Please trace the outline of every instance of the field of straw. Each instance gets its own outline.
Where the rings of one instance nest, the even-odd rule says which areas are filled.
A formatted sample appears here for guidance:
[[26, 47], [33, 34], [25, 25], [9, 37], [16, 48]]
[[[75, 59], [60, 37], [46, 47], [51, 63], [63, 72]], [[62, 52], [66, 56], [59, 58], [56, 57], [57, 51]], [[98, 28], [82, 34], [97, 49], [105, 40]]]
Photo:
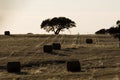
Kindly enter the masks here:
[[[107, 35], [12, 35], [10, 36], [0, 35], [0, 80], [120, 80], [120, 54], [119, 41], [111, 36]], [[76, 59], [80, 61], [82, 70], [81, 72], [69, 72], [67, 71], [66, 62], [69, 60], [74, 60], [72, 59]], [[17, 74], [18, 73], [8, 73], [6, 69], [6, 66], [7, 62], [11, 62], [12, 61], [19, 61], [21, 64], [21, 73]], [[43, 46], [47, 44], [51, 44], [55, 42], [60, 43], [61, 45], [61, 50], [55, 50], [51, 53], [44, 53], [43, 50]], [[92, 44], [88, 44], [86, 43], [86, 39], [92, 39], [93, 43]]]

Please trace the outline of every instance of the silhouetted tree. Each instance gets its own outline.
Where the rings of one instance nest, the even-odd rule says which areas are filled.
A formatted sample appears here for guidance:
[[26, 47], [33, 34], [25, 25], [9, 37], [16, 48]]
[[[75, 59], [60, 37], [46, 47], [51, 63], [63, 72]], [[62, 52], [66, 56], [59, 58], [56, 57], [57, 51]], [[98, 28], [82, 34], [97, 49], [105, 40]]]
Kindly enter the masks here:
[[112, 29], [110, 27], [109, 32], [111, 29], [112, 33], [112, 34], [114, 37], [119, 39], [119, 48], [120, 46], [120, 21], [119, 19], [116, 23], [117, 26]]
[[110, 27], [110, 28], [106, 30], [106, 32], [112, 35], [116, 34], [118, 32], [118, 28], [116, 27]]
[[116, 20], [116, 25], [118, 25], [114, 27], [114, 26], [109, 28], [109, 29], [104, 30], [106, 29], [102, 29], [96, 32], [96, 34], [103, 33], [108, 33], [116, 38], [118, 38], [119, 40], [119, 46], [120, 48], [120, 20], [118, 20], [117, 22]]
[[120, 25], [120, 21], [119, 19], [116, 23], [119, 27]]
[[97, 34], [106, 34], [106, 30], [105, 29], [101, 29], [96, 32], [94, 33]]
[[44, 20], [41, 24], [41, 28], [42, 28], [48, 32], [53, 31], [55, 35], [56, 34], [59, 34], [59, 32], [65, 30], [63, 29], [68, 29], [73, 27], [77, 27], [76, 26], [75, 22], [65, 17], [55, 17], [51, 19], [48, 19]]
[[119, 46], [120, 44], [120, 21], [119, 19], [116, 23], [117, 27], [116, 28], [117, 30], [115, 35], [113, 36], [119, 39]]

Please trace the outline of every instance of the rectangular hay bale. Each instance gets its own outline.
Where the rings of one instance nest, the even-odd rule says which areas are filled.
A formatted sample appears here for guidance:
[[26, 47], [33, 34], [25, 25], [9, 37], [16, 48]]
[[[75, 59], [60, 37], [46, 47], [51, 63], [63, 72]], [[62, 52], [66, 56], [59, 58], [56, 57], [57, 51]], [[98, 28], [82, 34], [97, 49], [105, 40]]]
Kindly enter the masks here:
[[67, 71], [70, 72], [80, 72], [81, 70], [81, 66], [79, 61], [77, 60], [70, 60], [72, 61], [67, 61]]
[[53, 43], [53, 49], [58, 50], [62, 49], [61, 48], [61, 44], [59, 43]]
[[9, 36], [10, 35], [10, 31], [6, 31], [5, 30], [4, 35], [8, 35]]
[[8, 62], [7, 65], [7, 71], [11, 73], [19, 73], [21, 70], [21, 66], [20, 62]]
[[92, 44], [93, 42], [93, 40], [91, 39], [86, 39], [86, 43], [88, 44]]
[[51, 53], [53, 50], [53, 49], [52, 45], [44, 45], [43, 50], [43, 51], [47, 53]]

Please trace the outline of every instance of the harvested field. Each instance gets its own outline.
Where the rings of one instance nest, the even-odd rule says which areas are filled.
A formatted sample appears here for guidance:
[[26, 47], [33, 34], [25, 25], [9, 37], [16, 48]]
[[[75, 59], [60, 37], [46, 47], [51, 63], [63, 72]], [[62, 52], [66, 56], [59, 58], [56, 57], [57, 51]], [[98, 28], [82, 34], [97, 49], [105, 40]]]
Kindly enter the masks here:
[[[0, 80], [120, 80], [120, 49], [118, 43], [119, 43], [118, 39], [114, 39], [112, 36], [106, 35], [56, 35], [58, 36], [52, 35], [12, 35], [8, 36], [0, 35]], [[81, 67], [81, 72], [69, 72], [67, 71], [66, 62], [75, 59], [76, 59], [80, 61]], [[17, 74], [13, 73], [8, 73], [6, 67], [7, 62], [17, 62], [18, 60], [21, 64], [21, 73]], [[47, 45], [49, 45], [53, 43], [61, 43], [61, 50], [54, 50], [51, 54], [43, 52], [43, 46], [47, 44]], [[86, 41], [87, 37], [93, 40], [93, 44], [87, 44]]]

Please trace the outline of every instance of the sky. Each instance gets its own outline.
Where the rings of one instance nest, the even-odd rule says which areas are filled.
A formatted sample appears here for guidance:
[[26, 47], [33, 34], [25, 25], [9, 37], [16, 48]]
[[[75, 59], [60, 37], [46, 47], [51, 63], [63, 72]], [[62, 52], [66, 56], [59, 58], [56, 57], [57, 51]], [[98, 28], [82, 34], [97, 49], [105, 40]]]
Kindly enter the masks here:
[[[50, 18], [57, 17], [66, 17], [74, 21], [75, 21], [77, 27], [69, 29], [71, 30], [65, 30], [65, 31], [60, 33], [65, 34], [93, 34], [98, 30], [103, 28], [107, 28], [106, 29], [116, 25], [116, 21], [119, 20], [120, 20], [120, 4], [119, 6], [120, 0], [0, 0], [0, 34], [3, 34], [5, 30], [6, 31], [11, 31], [12, 34], [25, 34], [29, 33], [40, 34], [48, 34], [46, 31], [40, 28], [40, 24], [41, 24], [43, 20]], [[53, 34], [53, 32], [50, 32], [50, 34]]]

